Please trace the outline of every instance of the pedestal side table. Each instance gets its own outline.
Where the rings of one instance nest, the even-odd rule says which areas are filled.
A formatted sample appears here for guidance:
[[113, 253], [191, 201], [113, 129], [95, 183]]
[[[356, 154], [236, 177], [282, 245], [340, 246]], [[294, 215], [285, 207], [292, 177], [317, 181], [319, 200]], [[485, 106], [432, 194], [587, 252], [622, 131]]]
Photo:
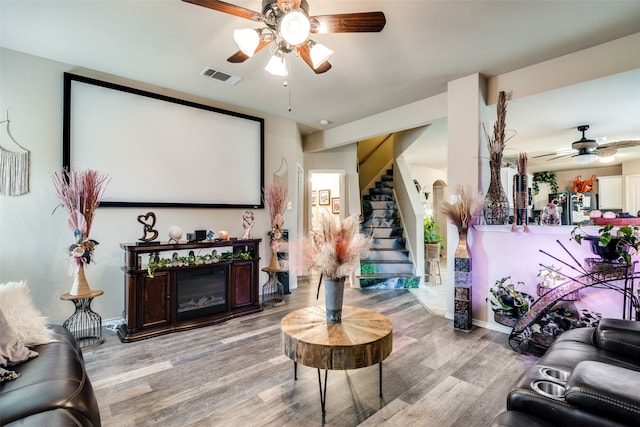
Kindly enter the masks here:
[[102, 335], [102, 320], [100, 315], [91, 309], [91, 301], [104, 293], [100, 290], [96, 290], [84, 295], [71, 295], [67, 293], [60, 296], [60, 300], [71, 301], [75, 304], [75, 311], [62, 325], [71, 332], [78, 342], [81, 348], [85, 348], [97, 346], [103, 342]]
[[[382, 397], [382, 362], [392, 353], [392, 323], [388, 318], [372, 310], [349, 306], [343, 306], [342, 322], [327, 324], [325, 308], [321, 306], [304, 308], [288, 314], [281, 320], [281, 329], [284, 354], [294, 362], [294, 379], [297, 379], [297, 363], [317, 369], [322, 411], [322, 421], [324, 425], [326, 414], [325, 408], [328, 370], [344, 370], [361, 368], [379, 364], [379, 392]], [[321, 369], [325, 369], [324, 384], [321, 378]]]
[[269, 277], [267, 282], [262, 287], [262, 306], [279, 306], [284, 304], [284, 288], [282, 284], [278, 279], [278, 274], [285, 271], [279, 268], [275, 269], [266, 266], [262, 271], [268, 273]]

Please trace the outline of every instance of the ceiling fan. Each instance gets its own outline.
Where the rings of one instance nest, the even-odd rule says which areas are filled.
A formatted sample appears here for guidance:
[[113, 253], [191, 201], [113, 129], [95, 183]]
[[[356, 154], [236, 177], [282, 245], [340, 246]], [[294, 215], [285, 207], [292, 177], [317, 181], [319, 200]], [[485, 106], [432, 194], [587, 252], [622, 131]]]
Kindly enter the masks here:
[[326, 60], [334, 52], [309, 38], [309, 34], [364, 32], [380, 32], [387, 22], [383, 12], [370, 12], [309, 16], [309, 8], [307, 0], [262, 0], [262, 12], [258, 12], [218, 0], [182, 0], [186, 2], [265, 24], [263, 28], [247, 28], [234, 31], [234, 39], [240, 49], [226, 60], [233, 63], [242, 63], [267, 46], [271, 46], [272, 56], [265, 69], [273, 74], [285, 76], [287, 73], [285, 55], [293, 51], [318, 74], [328, 71], [332, 65]]
[[566, 154], [551, 153], [533, 157], [536, 158], [555, 156], [547, 160], [551, 161], [569, 156], [576, 158], [581, 163], [588, 163], [598, 158], [602, 159], [609, 158], [613, 160], [613, 156], [617, 153], [618, 149], [628, 148], [640, 146], [640, 140], [625, 140], [612, 142], [603, 144], [599, 144], [596, 140], [586, 138], [585, 133], [589, 128], [589, 125], [582, 125], [577, 127], [577, 131], [582, 132], [582, 137], [571, 144], [571, 148], [576, 151]]

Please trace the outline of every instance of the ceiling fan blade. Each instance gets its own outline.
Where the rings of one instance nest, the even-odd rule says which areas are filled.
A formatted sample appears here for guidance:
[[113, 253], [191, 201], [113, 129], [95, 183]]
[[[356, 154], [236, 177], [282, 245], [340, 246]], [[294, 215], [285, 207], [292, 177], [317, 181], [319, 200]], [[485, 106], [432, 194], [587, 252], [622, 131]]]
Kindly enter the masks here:
[[386, 19], [383, 12], [366, 12], [362, 13], [354, 13], [312, 16], [310, 19], [317, 21], [319, 24], [315, 29], [312, 25], [312, 32], [321, 34], [328, 33], [372, 32], [380, 32], [384, 27], [386, 23]]
[[615, 148], [613, 149], [629, 148], [633, 147], [640, 146], [640, 140], [624, 140], [620, 141], [617, 141], [598, 145], [598, 149]]
[[566, 154], [558, 155], [554, 157], [547, 160], [547, 161], [551, 161], [566, 157], [571, 157], [579, 155], [575, 153], [570, 153]]
[[214, 10], [226, 13], [243, 18], [255, 21], [263, 21], [265, 17], [261, 13], [235, 5], [217, 0], [182, 0], [185, 2], [204, 7]]
[[327, 61], [326, 61], [321, 64], [316, 68], [313, 67], [309, 46], [305, 43], [297, 48], [297, 51], [303, 60], [316, 74], [320, 74], [326, 72], [331, 68], [331, 64]]
[[[250, 58], [250, 57], [239, 50], [232, 55], [228, 58], [227, 59], [228, 62], [233, 63], [240, 63], [244, 62], [248, 59]], [[272, 42], [268, 41], [265, 41], [261, 40], [258, 45], [254, 53], [254, 55], [267, 46]]]
[[539, 158], [552, 156], [556, 156], [558, 154], [556, 153], [547, 153], [549, 154], [545, 154], [536, 156], [532, 156], [531, 158]]

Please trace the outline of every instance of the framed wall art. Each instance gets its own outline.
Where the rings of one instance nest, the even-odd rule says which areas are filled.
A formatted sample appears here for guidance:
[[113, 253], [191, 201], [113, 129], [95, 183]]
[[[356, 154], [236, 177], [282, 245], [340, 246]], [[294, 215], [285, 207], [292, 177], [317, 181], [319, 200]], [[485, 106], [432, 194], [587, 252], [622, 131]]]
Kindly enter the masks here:
[[333, 198], [331, 199], [332, 213], [335, 214], [339, 214], [340, 212], [340, 199], [339, 197], [337, 198]]
[[321, 205], [329, 205], [330, 203], [330, 190], [326, 189], [328, 190], [319, 190], [318, 195], [319, 195], [319, 199], [318, 204]]
[[312, 206], [318, 205], [317, 204], [317, 192], [316, 190], [312, 190], [311, 193], [311, 202]]

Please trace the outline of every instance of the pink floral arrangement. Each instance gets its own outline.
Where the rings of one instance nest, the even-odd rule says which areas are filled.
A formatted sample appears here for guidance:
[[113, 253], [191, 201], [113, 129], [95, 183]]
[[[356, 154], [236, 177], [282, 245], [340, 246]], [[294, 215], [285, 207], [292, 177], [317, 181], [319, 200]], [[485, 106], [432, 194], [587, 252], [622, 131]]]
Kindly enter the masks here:
[[286, 203], [288, 195], [288, 191], [286, 186], [279, 184], [271, 184], [266, 187], [264, 191], [264, 197], [267, 209], [270, 219], [270, 224], [271, 228], [269, 235], [272, 240], [280, 240], [282, 237], [282, 231], [284, 227], [284, 222], [283, 217], [286, 207]]
[[360, 232], [360, 221], [358, 215], [352, 215], [340, 222], [335, 220], [333, 215], [322, 211], [320, 218], [320, 226], [314, 240], [305, 245], [304, 257], [306, 258], [306, 264], [318, 271], [323, 275], [330, 278], [345, 278], [356, 268], [361, 255], [368, 250], [371, 244], [371, 239]]
[[76, 240], [69, 248], [70, 260], [77, 264], [86, 264], [90, 263], [93, 252], [98, 242], [89, 237], [94, 216], [104, 192], [106, 185], [110, 179], [104, 174], [94, 170], [63, 170], [53, 174], [53, 183], [58, 197], [61, 203], [58, 207], [62, 206], [68, 214], [68, 226], [74, 234]]

